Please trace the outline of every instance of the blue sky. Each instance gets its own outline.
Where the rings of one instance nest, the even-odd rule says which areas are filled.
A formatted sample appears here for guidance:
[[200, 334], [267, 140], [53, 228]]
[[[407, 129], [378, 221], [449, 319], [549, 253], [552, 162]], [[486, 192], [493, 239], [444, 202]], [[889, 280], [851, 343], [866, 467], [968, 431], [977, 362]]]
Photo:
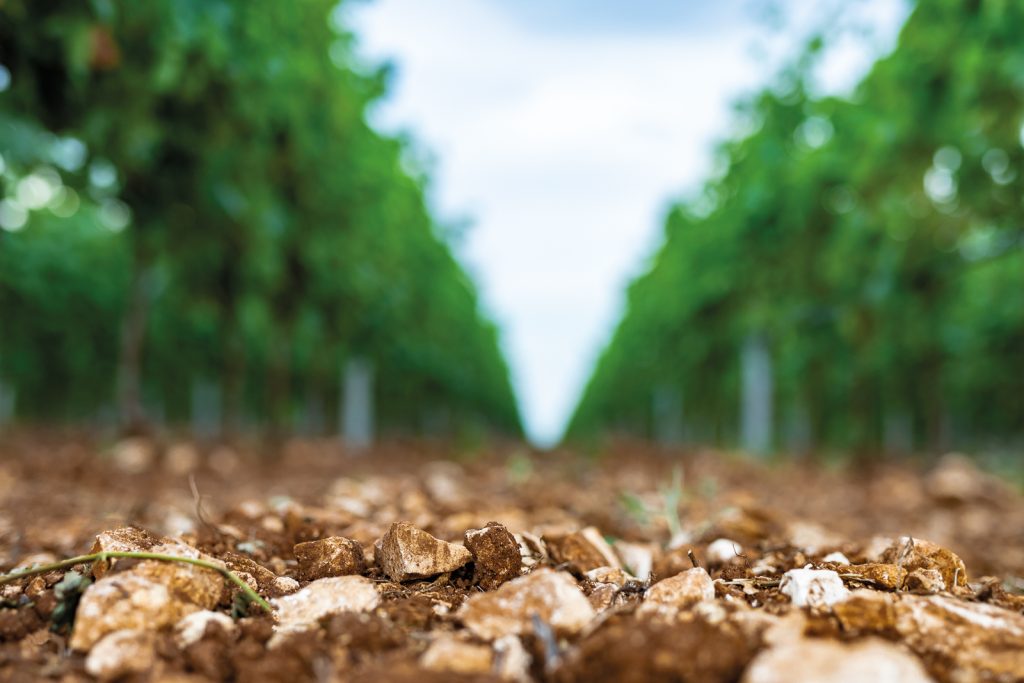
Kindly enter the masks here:
[[374, 125], [388, 132], [410, 132], [417, 142], [419, 155], [433, 159], [431, 201], [442, 222], [471, 225], [452, 247], [480, 287], [485, 312], [502, 327], [502, 340], [530, 437], [542, 445], [558, 438], [598, 355], [622, 311], [624, 287], [644, 268], [660, 242], [661, 220], [670, 201], [693, 194], [713, 169], [712, 146], [735, 129], [730, 107], [737, 98], [768, 82], [808, 35], [839, 7], [842, 14], [828, 23], [851, 27], [828, 53], [818, 73], [819, 89], [832, 93], [848, 92], [879, 54], [890, 49], [907, 12], [906, 0], [868, 0], [837, 2], [722, 0], [714, 2], [647, 0], [377, 0], [353, 5], [349, 13], [365, 59], [394, 61], [398, 69], [391, 94], [374, 112]]

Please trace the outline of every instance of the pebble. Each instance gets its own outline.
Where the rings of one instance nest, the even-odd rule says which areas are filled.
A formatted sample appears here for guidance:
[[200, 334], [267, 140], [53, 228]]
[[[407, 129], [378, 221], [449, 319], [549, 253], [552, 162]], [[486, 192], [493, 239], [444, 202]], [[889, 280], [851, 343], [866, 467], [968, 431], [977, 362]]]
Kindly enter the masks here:
[[152, 444], [149, 440], [139, 437], [125, 438], [115, 444], [112, 451], [112, 460], [115, 467], [126, 474], [140, 474], [150, 469], [155, 462], [156, 454]]
[[706, 557], [709, 564], [716, 565], [721, 565], [726, 564], [738, 558], [743, 553], [742, 546], [738, 543], [726, 538], [719, 538], [709, 544], [706, 551]]
[[526, 683], [531, 680], [530, 673], [532, 658], [523, 645], [521, 640], [516, 635], [509, 635], [497, 639], [493, 644], [495, 660], [494, 665], [494, 672], [503, 679], [522, 683]]
[[928, 683], [932, 681], [916, 658], [894, 645], [878, 639], [870, 638], [850, 644], [821, 639], [803, 639], [766, 649], [751, 662], [742, 679], [742, 683], [819, 683], [825, 681], [833, 683]]
[[779, 588], [780, 592], [790, 597], [793, 604], [798, 607], [820, 607], [829, 606], [846, 600], [850, 593], [846, 588], [837, 572], [830, 570], [821, 570], [805, 568], [789, 570], [782, 577]]
[[486, 674], [491, 672], [493, 661], [493, 654], [491, 648], [486, 645], [471, 643], [459, 640], [451, 636], [442, 636], [432, 642], [420, 659], [420, 665], [425, 669], [432, 671], [466, 674]]
[[583, 573], [602, 566], [621, 567], [621, 563], [611, 547], [596, 528], [588, 527], [582, 530], [570, 533], [544, 535], [543, 540], [550, 557], [557, 563], [570, 565], [576, 572]]
[[638, 614], [658, 614], [671, 615], [690, 607], [700, 602], [714, 599], [715, 593], [713, 581], [704, 568], [695, 567], [653, 584], [645, 593], [644, 601], [638, 610]]
[[379, 547], [375, 554], [377, 563], [388, 577], [397, 582], [434, 576], [456, 570], [471, 561], [473, 556], [465, 547], [438, 539], [426, 532], [406, 522], [398, 522], [393, 524], [381, 540]]
[[277, 624], [275, 630], [281, 633], [301, 631], [314, 627], [320, 619], [326, 616], [348, 612], [365, 612], [374, 609], [379, 603], [380, 599], [374, 583], [365, 577], [357, 576], [344, 576], [320, 579], [309, 584], [296, 593], [272, 600], [272, 604], [277, 608], [276, 614]]
[[533, 632], [533, 620], [534, 614], [557, 632], [569, 634], [579, 633], [594, 617], [596, 613], [570, 574], [543, 568], [504, 584], [495, 591], [473, 595], [463, 605], [457, 613], [470, 632], [484, 640], [493, 640], [509, 635], [521, 635]]
[[616, 553], [621, 560], [625, 568], [634, 576], [643, 581], [649, 580], [653, 569], [654, 559], [654, 547], [648, 544], [636, 543], [621, 541], [615, 541], [614, 546]]
[[490, 521], [484, 528], [467, 530], [464, 537], [465, 547], [472, 553], [474, 564], [474, 581], [485, 590], [492, 590], [509, 580], [518, 577], [522, 570], [522, 559], [519, 545], [514, 536], [503, 525]]
[[155, 634], [144, 630], [120, 630], [109, 634], [94, 645], [85, 660], [85, 669], [87, 673], [102, 681], [109, 681], [135, 674], [147, 673], [156, 663]]
[[191, 612], [198, 611], [200, 607], [173, 594], [168, 586], [149, 577], [132, 572], [122, 572], [99, 580], [84, 591], [77, 610], [75, 623], [69, 646], [74, 650], [87, 651], [107, 634], [127, 630], [155, 630], [172, 625]]
[[909, 592], [923, 594], [933, 594], [943, 592], [946, 587], [942, 574], [936, 569], [916, 569], [907, 575], [904, 569], [906, 577], [905, 586]]
[[234, 634], [237, 630], [237, 625], [229, 616], [223, 613], [207, 610], [203, 610], [187, 615], [174, 625], [175, 642], [181, 650], [201, 640], [206, 632], [208, 626], [213, 625], [224, 630], [227, 634]]
[[934, 543], [920, 539], [913, 539], [905, 536], [898, 539], [883, 552], [881, 561], [892, 564], [896, 564], [911, 573], [918, 569], [937, 570], [941, 575], [944, 589], [950, 591], [957, 587], [965, 587], [967, 583], [966, 569], [962, 560], [953, 552]]
[[843, 553], [838, 551], [834, 551], [822, 557], [822, 562], [846, 565], [850, 565], [851, 563], [848, 557]]
[[[863, 564], [851, 565], [842, 568], [843, 574], [852, 574], [870, 581], [872, 587], [879, 587], [889, 590], [897, 590], [902, 588], [907, 576], [907, 571], [898, 565], [882, 563], [867, 563]], [[939, 578], [941, 583], [941, 575]]]
[[982, 603], [969, 602], [941, 595], [925, 596], [903, 595], [895, 602], [895, 629], [904, 643], [922, 659], [942, 669], [941, 680], [960, 681], [998, 681], [1021, 680], [1024, 676], [1024, 615], [1002, 608]]
[[342, 537], [334, 536], [317, 540], [296, 544], [293, 551], [298, 564], [297, 574], [300, 579], [310, 581], [322, 578], [365, 573], [367, 567], [362, 545], [357, 541]]

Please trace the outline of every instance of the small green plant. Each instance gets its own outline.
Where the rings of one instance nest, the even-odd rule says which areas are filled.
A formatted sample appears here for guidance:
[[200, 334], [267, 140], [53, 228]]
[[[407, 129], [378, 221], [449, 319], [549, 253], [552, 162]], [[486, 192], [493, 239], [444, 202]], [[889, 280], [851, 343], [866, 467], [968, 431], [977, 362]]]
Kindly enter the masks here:
[[235, 574], [223, 566], [202, 559], [181, 557], [158, 553], [127, 551], [104, 551], [75, 557], [52, 563], [38, 565], [0, 576], [0, 586], [24, 578], [72, 567], [76, 565], [119, 558], [151, 560], [190, 564], [218, 572], [237, 586], [247, 601], [256, 604], [268, 613], [273, 611], [272, 606]]

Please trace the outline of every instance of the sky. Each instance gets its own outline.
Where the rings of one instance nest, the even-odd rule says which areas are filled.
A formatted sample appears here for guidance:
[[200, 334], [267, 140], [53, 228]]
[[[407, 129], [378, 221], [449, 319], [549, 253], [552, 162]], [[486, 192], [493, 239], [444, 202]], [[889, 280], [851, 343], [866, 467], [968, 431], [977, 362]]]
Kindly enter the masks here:
[[412, 134], [415, 155], [431, 170], [430, 200], [455, 252], [480, 289], [483, 312], [498, 324], [528, 436], [540, 446], [556, 442], [623, 310], [625, 289], [632, 278], [644, 271], [660, 243], [663, 218], [671, 202], [695, 196], [713, 170], [713, 146], [737, 129], [731, 106], [740, 98], [767, 84], [798, 51], [806, 37], [824, 24], [845, 27], [815, 74], [820, 92], [848, 94], [878, 56], [891, 49], [908, 11], [906, 0], [858, 0], [843, 2], [696, 0], [378, 0], [347, 5], [346, 20], [359, 36], [359, 55], [369, 62], [391, 61], [396, 67], [391, 93], [372, 112], [372, 124], [383, 132]]

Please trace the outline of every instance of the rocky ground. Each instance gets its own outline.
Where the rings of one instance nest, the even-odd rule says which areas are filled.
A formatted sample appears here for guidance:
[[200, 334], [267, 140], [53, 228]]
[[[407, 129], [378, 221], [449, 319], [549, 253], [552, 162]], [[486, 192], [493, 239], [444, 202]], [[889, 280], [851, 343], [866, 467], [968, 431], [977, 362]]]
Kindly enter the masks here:
[[270, 457], [246, 446], [202, 446], [182, 441], [105, 443], [79, 435], [41, 436], [37, 433], [0, 437], [0, 566], [9, 571], [89, 552], [142, 552], [207, 561], [230, 570], [271, 603], [270, 615], [215, 569], [154, 559], [106, 559], [23, 578], [0, 586], [0, 680], [279, 681], [741, 681], [752, 683], [783, 681], [1024, 681], [1024, 501], [1015, 487], [954, 456], [926, 468], [888, 463], [857, 471], [790, 464], [756, 464], [719, 452], [668, 454], [624, 443], [597, 459], [504, 447], [477, 458], [443, 459], [451, 451], [425, 444], [393, 444], [365, 454], [345, 453], [330, 442], [289, 441]]

